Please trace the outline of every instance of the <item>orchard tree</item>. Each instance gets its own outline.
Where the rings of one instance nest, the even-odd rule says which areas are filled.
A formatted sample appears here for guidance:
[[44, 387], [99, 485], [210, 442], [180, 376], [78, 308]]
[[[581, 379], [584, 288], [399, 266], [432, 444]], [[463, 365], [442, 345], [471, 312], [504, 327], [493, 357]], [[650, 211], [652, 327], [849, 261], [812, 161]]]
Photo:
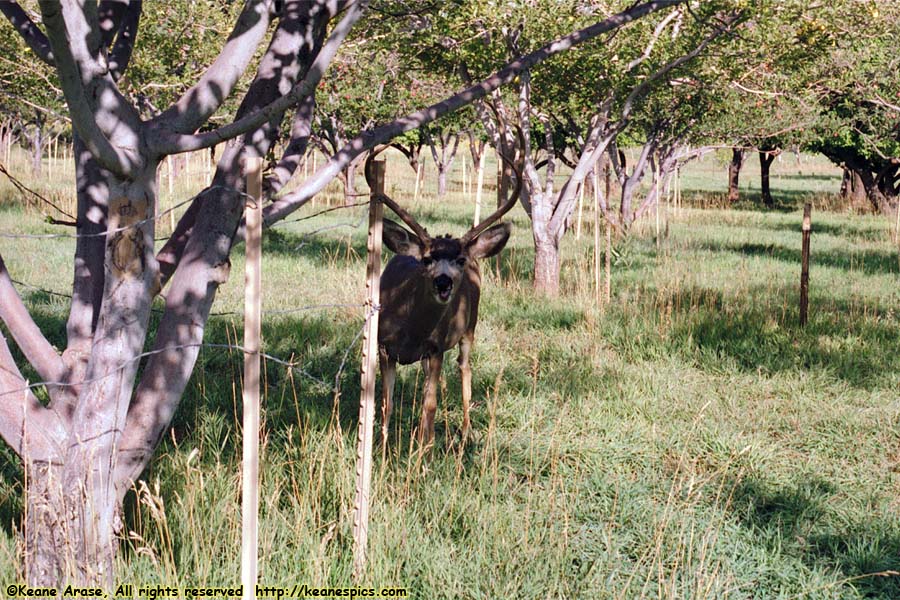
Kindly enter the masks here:
[[[154, 102], [148, 114], [138, 99], [125, 92], [142, 20], [142, 2], [119, 0], [40, 0], [40, 16], [29, 14], [17, 1], [0, 0], [0, 9], [34, 52], [57, 76], [76, 137], [77, 215], [72, 297], [62, 354], [51, 345], [30, 315], [0, 257], [0, 319], [6, 327], [0, 338], [0, 435], [23, 461], [27, 478], [24, 554], [26, 578], [31, 585], [58, 587], [63, 581], [110, 586], [123, 498], [146, 467], [173, 416], [195, 364], [217, 287], [228, 278], [230, 251], [243, 237], [243, 159], [267, 156], [288, 111], [294, 110], [290, 141], [266, 187], [276, 194], [308, 144], [314, 95], [328, 65], [368, 5], [363, 0], [247, 0], [241, 4], [233, 28], [209, 63], [194, 73], [194, 82], [165, 105]], [[676, 3], [672, 0], [653, 0], [605, 17], [513, 60], [485, 79], [414, 113], [358, 133], [295, 191], [276, 197], [263, 211], [268, 226], [302, 206], [364, 152], [485, 96], [550, 57], [616, 29], [620, 25]], [[160, 252], [154, 252], [157, 168], [165, 156], [208, 148], [226, 142], [210, 185], [194, 199]], [[257, 56], [255, 76], [247, 83], [232, 122], [210, 125], [210, 120], [242, 86], [241, 77]], [[42, 382], [28, 385], [9, 348], [7, 333]], [[153, 339], [148, 341], [151, 301], [165, 288], [165, 307]], [[50, 402], [39, 401], [36, 388], [42, 388]]]
[[[522, 74], [515, 84], [514, 94], [495, 93], [485, 102], [476, 102], [476, 110], [497, 151], [510, 156], [514, 150], [524, 156], [525, 168], [521, 202], [531, 220], [535, 251], [534, 268], [534, 290], [551, 296], [559, 293], [560, 256], [559, 247], [577, 203], [577, 195], [589, 172], [626, 128], [645, 100], [690, 66], [712, 42], [738, 24], [741, 12], [728, 2], [703, 2], [693, 11], [685, 5], [641, 21]], [[493, 62], [522, 53], [549, 31], [556, 32], [596, 18], [621, 3], [537, 2], [506, 5], [500, 10], [474, 1], [459, 3], [457, 11], [448, 11], [427, 24], [430, 35], [409, 46], [426, 63], [449, 74], [459, 73], [465, 82], [484, 73]], [[573, 167], [562, 186], [556, 187], [557, 168], [566, 161]], [[635, 215], [627, 203], [616, 221], [627, 229]], [[635, 179], [643, 175], [642, 164]]]

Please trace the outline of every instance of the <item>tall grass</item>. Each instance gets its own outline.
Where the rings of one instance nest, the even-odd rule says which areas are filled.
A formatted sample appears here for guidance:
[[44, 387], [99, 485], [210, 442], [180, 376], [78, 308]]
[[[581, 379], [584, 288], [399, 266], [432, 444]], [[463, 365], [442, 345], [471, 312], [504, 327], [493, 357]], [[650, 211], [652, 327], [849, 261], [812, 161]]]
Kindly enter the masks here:
[[[772, 174], [780, 211], [761, 212], [747, 188], [739, 210], [706, 210], [725, 178], [713, 156], [683, 174], [689, 202], [679, 213], [668, 213], [668, 236], [658, 250], [650, 222], [615, 243], [612, 304], [594, 305], [590, 222], [581, 240], [565, 240], [561, 299], [539, 299], [530, 292], [531, 242], [525, 216], [514, 215], [515, 233], [497, 272], [487, 267], [473, 368], [475, 440], [460, 447], [460, 383], [454, 368], [446, 368], [439, 401], [436, 446], [430, 457], [420, 457], [409, 439], [420, 410], [423, 381], [419, 367], [400, 369], [388, 457], [375, 465], [367, 586], [406, 586], [415, 598], [895, 598], [899, 596], [900, 522], [897, 500], [900, 483], [900, 328], [897, 254], [887, 222], [875, 217], [814, 211], [809, 326], [797, 327], [800, 210], [807, 186], [815, 197], [836, 191], [839, 177], [819, 162], [815, 178], [794, 180], [797, 194], [781, 193], [779, 172], [790, 156]], [[299, 360], [303, 372], [266, 364], [261, 465], [261, 582], [348, 586], [351, 581], [351, 512], [358, 381], [357, 347], [340, 375], [338, 368], [362, 323], [364, 248], [363, 209], [357, 208], [283, 225], [268, 232], [264, 250], [264, 309], [281, 310], [320, 304], [347, 305], [264, 316], [264, 351]], [[180, 409], [148, 473], [128, 500], [118, 568], [120, 581], [190, 585], [235, 584], [239, 571], [240, 352], [204, 348]], [[64, 292], [73, 240], [4, 240], [1, 250], [13, 276], [41, 288]], [[22, 494], [21, 468], [8, 449], [0, 460], [0, 582], [17, 579]], [[448, 201], [437, 201], [430, 179], [414, 212], [434, 232], [462, 232], [471, 220], [472, 203], [461, 193], [457, 170]], [[29, 288], [21, 290], [43, 329], [59, 348], [63, 344], [67, 299]], [[2, 231], [55, 232], [31, 211], [0, 203]], [[234, 342], [240, 316], [224, 314], [212, 318], [206, 339], [212, 343]], [[220, 292], [214, 312], [239, 312], [243, 290], [235, 276]], [[387, 187], [399, 196], [411, 191], [412, 170], [392, 158]], [[234, 274], [242, 269], [242, 249], [234, 251]], [[342, 384], [337, 399], [331, 388], [336, 375]]]

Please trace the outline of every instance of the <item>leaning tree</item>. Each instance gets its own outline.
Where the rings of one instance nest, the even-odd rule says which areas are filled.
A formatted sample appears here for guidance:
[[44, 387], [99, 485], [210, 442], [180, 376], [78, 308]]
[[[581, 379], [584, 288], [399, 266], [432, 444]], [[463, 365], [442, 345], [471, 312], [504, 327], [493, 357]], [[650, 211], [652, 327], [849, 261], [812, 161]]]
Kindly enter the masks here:
[[[368, 7], [365, 0], [246, 0], [240, 7], [234, 26], [216, 55], [184, 92], [148, 115], [135, 95], [125, 93], [124, 77], [131, 64], [143, 17], [140, 0], [39, 0], [39, 16], [12, 0], [0, 0], [0, 10], [58, 78], [76, 136], [77, 214], [72, 297], [63, 352], [52, 346], [33, 320], [0, 258], [0, 320], [41, 383], [28, 384], [4, 335], [0, 335], [0, 435], [22, 460], [26, 471], [25, 572], [31, 585], [56, 586], [65, 580], [110, 585], [123, 497], [146, 467], [171, 420], [194, 367], [217, 288], [228, 278], [230, 250], [243, 238], [241, 222], [244, 205], [243, 159], [268, 154], [287, 110], [293, 109], [290, 140], [266, 188], [277, 194], [307, 148], [315, 91], [338, 48]], [[417, 112], [366, 130], [351, 139], [296, 190], [276, 197], [263, 211], [268, 226], [303, 205], [365, 151], [486, 96], [545, 59], [681, 0], [652, 0], [611, 15], [512, 60], [493, 75]], [[195, 197], [159, 253], [154, 251], [155, 214], [158, 197], [157, 166], [166, 156], [207, 148], [227, 142], [209, 186]], [[231, 123], [210, 125], [210, 121], [236, 89], [264, 40], [269, 39]], [[165, 288], [165, 307], [147, 353], [151, 302]], [[397, 19], [397, 8], [413, 10], [403, 1], [376, 3], [390, 8], [366, 16]]]

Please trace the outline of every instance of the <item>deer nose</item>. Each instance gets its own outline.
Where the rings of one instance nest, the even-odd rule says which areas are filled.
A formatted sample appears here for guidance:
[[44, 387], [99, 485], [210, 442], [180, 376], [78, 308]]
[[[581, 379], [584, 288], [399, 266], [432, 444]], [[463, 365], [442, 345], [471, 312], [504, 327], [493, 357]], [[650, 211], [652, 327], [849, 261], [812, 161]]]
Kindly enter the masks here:
[[435, 288], [438, 292], [445, 292], [449, 291], [452, 287], [452, 280], [448, 275], [442, 274], [435, 278], [433, 284]]

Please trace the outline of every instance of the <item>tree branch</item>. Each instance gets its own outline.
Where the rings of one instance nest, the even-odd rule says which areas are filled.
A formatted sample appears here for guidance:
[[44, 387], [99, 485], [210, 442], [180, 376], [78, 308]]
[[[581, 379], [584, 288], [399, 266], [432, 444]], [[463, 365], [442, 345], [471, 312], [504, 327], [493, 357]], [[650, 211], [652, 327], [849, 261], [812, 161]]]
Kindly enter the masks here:
[[[195, 85], [190, 88], [172, 105], [149, 122], [163, 131], [181, 134], [193, 132], [211, 117], [231, 93], [253, 57], [267, 30], [270, 20], [272, 0], [248, 0], [221, 52]], [[162, 154], [173, 154], [175, 151], [163, 151]], [[217, 141], [230, 139], [226, 137]]]
[[5, 338], [0, 331], [0, 435], [19, 457], [29, 461], [59, 461], [62, 455], [63, 445], [67, 433], [64, 424], [53, 412], [42, 406], [38, 400], [28, 388], [25, 380], [15, 363]]
[[45, 35], [15, 0], [0, 0], [0, 10], [19, 33], [34, 53], [45, 63], [53, 66], [55, 59], [49, 41]]
[[53, 382], [62, 382], [65, 378], [66, 368], [58, 353], [47, 340], [35, 323], [14, 287], [2, 257], [0, 255], [0, 318], [7, 327], [16, 343], [30, 364], [34, 367], [41, 379]]
[[176, 130], [163, 130], [156, 126], [151, 139], [151, 148], [161, 155], [189, 152], [214, 146], [250, 132], [279, 115], [305, 98], [313, 94], [326, 69], [336, 54], [340, 46], [361, 14], [368, 0], [359, 0], [353, 4], [322, 47], [306, 76], [286, 94], [262, 108], [227, 125], [206, 133], [194, 135], [185, 135]]
[[115, 42], [110, 52], [108, 61], [110, 72], [114, 80], [118, 81], [124, 73], [131, 59], [134, 46], [142, 13], [142, 0], [131, 0], [121, 20]]
[[[237, 120], [263, 106], [267, 106], [306, 74], [317, 53], [321, 50], [328, 24], [334, 16], [333, 4], [324, 0], [314, 3], [307, 0], [287, 0], [279, 25], [257, 70], [257, 74], [237, 112]], [[212, 186], [199, 194], [179, 221], [175, 231], [156, 257], [160, 265], [161, 283], [163, 287], [175, 271], [195, 224], [200, 204], [206, 201], [206, 195], [217, 190], [243, 190], [243, 173], [240, 161], [244, 152], [251, 152], [258, 156], [265, 156], [275, 139], [283, 114], [278, 114], [259, 128], [228, 144], [218, 164]]]
[[290, 140], [288, 145], [270, 176], [266, 178], [264, 194], [269, 195], [275, 195], [289, 182], [306, 153], [310, 138], [312, 117], [315, 110], [315, 95], [313, 94], [301, 102], [296, 111], [293, 119]]
[[456, 110], [486, 96], [503, 85], [509, 83], [519, 74], [547, 59], [595, 37], [658, 10], [682, 3], [686, 0], [656, 0], [635, 6], [588, 27], [554, 40], [536, 51], [510, 62], [492, 76], [448, 98], [423, 109], [362, 133], [348, 143], [338, 152], [314, 175], [295, 191], [280, 198], [264, 210], [264, 223], [267, 227], [286, 216], [301, 206], [322, 189], [359, 155], [406, 132], [431, 122], [443, 115]]
[[102, 48], [108, 48], [113, 41], [120, 27], [121, 22], [126, 9], [129, 5], [129, 0], [101, 0], [98, 6], [98, 21], [100, 32], [100, 41]]
[[[91, 27], [81, 9], [56, 0], [40, 0], [40, 6], [55, 59], [57, 70], [73, 122], [73, 126], [93, 155], [103, 167], [123, 177], [136, 171], [141, 165], [139, 156], [135, 153], [130, 154], [112, 144], [98, 124], [96, 118], [96, 106], [88, 99], [103, 97], [108, 104], [102, 109], [117, 114], [116, 126], [131, 119], [132, 130], [136, 132], [140, 125], [137, 115], [111, 82], [104, 81], [104, 69], [89, 52], [88, 45], [92, 35]], [[89, 95], [86, 87], [87, 83], [95, 87]]]

